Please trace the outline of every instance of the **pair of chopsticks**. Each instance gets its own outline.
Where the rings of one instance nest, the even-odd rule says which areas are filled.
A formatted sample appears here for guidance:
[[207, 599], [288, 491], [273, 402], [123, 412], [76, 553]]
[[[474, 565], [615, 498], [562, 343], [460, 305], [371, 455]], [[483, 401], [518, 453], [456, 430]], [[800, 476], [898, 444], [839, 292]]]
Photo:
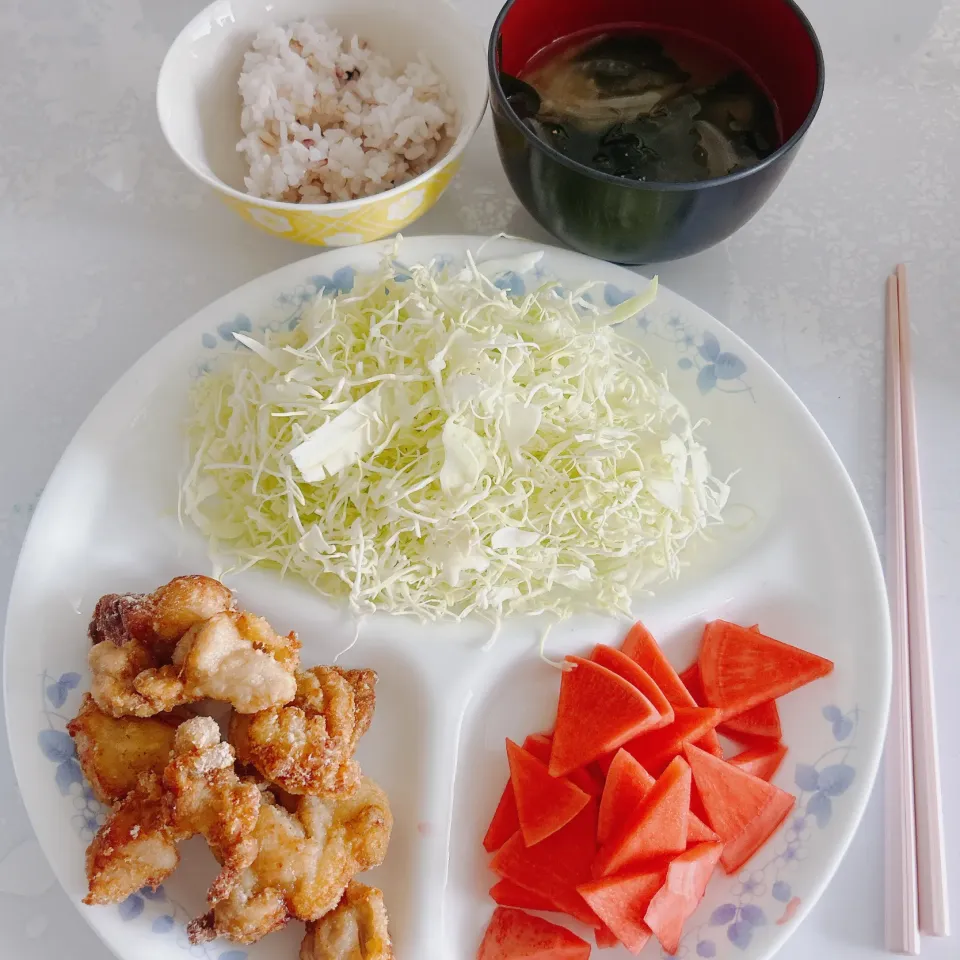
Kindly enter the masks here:
[[893, 637], [893, 695], [887, 745], [886, 903], [887, 945], [891, 951], [912, 955], [920, 953], [920, 932], [940, 937], [949, 935], [948, 904], [932, 665], [927, 604], [914, 389], [911, 367], [911, 343], [905, 267], [901, 264], [886, 282], [887, 347], [888, 539], [887, 575]]

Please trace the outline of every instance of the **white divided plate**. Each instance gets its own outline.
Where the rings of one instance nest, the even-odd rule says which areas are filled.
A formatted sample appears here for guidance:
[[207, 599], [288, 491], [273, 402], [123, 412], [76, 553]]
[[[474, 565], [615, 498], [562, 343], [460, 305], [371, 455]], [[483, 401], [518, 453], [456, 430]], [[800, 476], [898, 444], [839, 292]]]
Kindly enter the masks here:
[[[877, 770], [888, 707], [890, 672], [888, 619], [879, 563], [864, 513], [840, 462], [809, 413], [762, 359], [719, 322], [664, 288], [654, 306], [628, 325], [693, 414], [710, 420], [702, 434], [718, 474], [740, 469], [734, 484], [735, 524], [698, 549], [681, 579], [635, 607], [680, 668], [691, 661], [703, 621], [719, 617], [761, 625], [766, 632], [835, 660], [834, 674], [782, 700], [783, 735], [790, 751], [776, 781], [799, 797], [796, 811], [739, 876], [716, 875], [683, 940], [680, 956], [758, 959], [771, 956], [825, 889], [860, 819]], [[87, 921], [117, 955], [130, 960], [174, 960], [188, 955], [230, 960], [295, 959], [302, 928], [297, 923], [251, 947], [222, 942], [190, 947], [184, 923], [201, 911], [214, 864], [201, 841], [187, 843], [182, 867], [160, 890], [136, 894], [117, 906], [85, 908], [84, 850], [101, 812], [83, 783], [65, 727], [87, 685], [86, 624], [97, 598], [105, 592], [146, 591], [180, 573], [210, 571], [204, 543], [195, 530], [177, 524], [177, 492], [183, 452], [180, 430], [190, 385], [219, 351], [235, 348], [231, 332], [293, 321], [317, 287], [349, 289], [355, 271], [374, 267], [389, 247], [383, 243], [322, 253], [255, 280], [216, 302], [173, 331], [119, 380], [78, 431], [46, 487], [24, 545], [10, 599], [5, 648], [7, 722], [17, 774], [34, 829], [59, 879]], [[425, 626], [383, 615], [366, 620], [359, 643], [339, 661], [379, 671], [377, 714], [359, 752], [364, 769], [388, 790], [397, 822], [387, 862], [370, 876], [385, 891], [398, 960], [464, 960], [473, 956], [493, 906], [486, 892], [494, 880], [480, 842], [507, 776], [503, 739], [550, 728], [556, 708], [559, 674], [537, 657], [538, 619], [513, 619], [487, 653], [488, 626], [479, 622]], [[299, 631], [305, 664], [331, 661], [354, 638], [353, 622], [294, 581], [253, 570], [230, 581], [243, 605], [266, 616], [280, 632]], [[640, 288], [643, 280], [624, 269], [558, 249], [548, 249], [537, 270], [569, 287], [598, 280], [597, 295], [612, 304]], [[623, 638], [625, 624], [600, 616], [571, 620], [551, 632], [547, 651], [557, 657]], [[484, 241], [466, 236], [403, 240], [398, 259], [407, 264], [445, 257], [457, 261]], [[482, 258], [512, 257], [540, 247], [506, 239], [486, 242]], [[525, 277], [507, 273], [498, 282], [520, 292]]]

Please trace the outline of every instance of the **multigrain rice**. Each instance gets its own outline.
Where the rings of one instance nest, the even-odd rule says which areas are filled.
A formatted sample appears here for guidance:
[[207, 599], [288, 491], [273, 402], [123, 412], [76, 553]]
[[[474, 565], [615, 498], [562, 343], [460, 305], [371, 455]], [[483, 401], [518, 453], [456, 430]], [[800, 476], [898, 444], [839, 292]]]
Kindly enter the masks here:
[[348, 200], [376, 194], [416, 177], [440, 159], [456, 137], [457, 110], [442, 79], [422, 55], [399, 70], [355, 35], [347, 40], [322, 21], [301, 21], [290, 25], [263, 27], [245, 57], [238, 85], [242, 100], [241, 126], [244, 134], [237, 147], [250, 165], [245, 188], [254, 196], [287, 202], [322, 203]]

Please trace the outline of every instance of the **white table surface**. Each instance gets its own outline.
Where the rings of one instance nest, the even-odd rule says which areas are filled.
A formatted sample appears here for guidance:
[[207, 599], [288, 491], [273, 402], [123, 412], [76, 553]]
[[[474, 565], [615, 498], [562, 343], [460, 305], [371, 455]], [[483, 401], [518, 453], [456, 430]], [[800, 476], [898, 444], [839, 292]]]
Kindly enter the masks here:
[[[827, 431], [857, 486], [878, 537], [883, 536], [883, 279], [897, 260], [910, 262], [926, 527], [940, 731], [960, 730], [960, 648], [953, 632], [960, 615], [960, 493], [960, 322], [960, 0], [804, 0], [824, 47], [829, 77], [821, 110], [784, 184], [757, 217], [728, 242], [694, 258], [660, 267], [660, 280], [705, 308], [746, 338], [786, 379]], [[0, 597], [4, 599], [31, 511], [61, 451], [93, 405], [122, 371], [164, 334], [203, 305], [256, 275], [315, 252], [246, 227], [179, 165], [163, 143], [153, 106], [155, 76], [168, 43], [202, 4], [195, 0], [6, 0], [0, 6]], [[15, 783], [5, 737], [0, 740], [0, 958], [94, 960], [107, 954], [58, 887], [33, 836]], [[883, 855], [882, 790], [878, 788], [846, 859], [822, 900], [778, 956], [784, 959], [876, 960], [883, 955], [882, 896]], [[498, 232], [548, 239], [517, 203], [499, 167], [488, 117], [449, 192], [409, 233]], [[944, 737], [943, 782], [945, 809], [960, 810], [960, 757], [952, 737]], [[960, 921], [960, 839], [952, 819], [947, 826], [954, 920]], [[924, 940], [922, 956], [943, 960], [960, 956], [960, 940]], [[486, 34], [499, 0], [460, 0]]]

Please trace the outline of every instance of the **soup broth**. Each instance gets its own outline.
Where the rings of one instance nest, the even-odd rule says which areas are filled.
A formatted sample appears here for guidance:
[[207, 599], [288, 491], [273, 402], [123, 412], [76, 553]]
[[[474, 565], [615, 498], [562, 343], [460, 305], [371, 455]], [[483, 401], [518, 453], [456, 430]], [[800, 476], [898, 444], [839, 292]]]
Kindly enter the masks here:
[[720, 47], [685, 34], [639, 28], [618, 28], [571, 38], [551, 45], [528, 64], [520, 78], [538, 94], [524, 119], [541, 138], [572, 160], [611, 175], [637, 180], [685, 182], [717, 178], [754, 165], [772, 153], [782, 143], [775, 106], [744, 64]]

